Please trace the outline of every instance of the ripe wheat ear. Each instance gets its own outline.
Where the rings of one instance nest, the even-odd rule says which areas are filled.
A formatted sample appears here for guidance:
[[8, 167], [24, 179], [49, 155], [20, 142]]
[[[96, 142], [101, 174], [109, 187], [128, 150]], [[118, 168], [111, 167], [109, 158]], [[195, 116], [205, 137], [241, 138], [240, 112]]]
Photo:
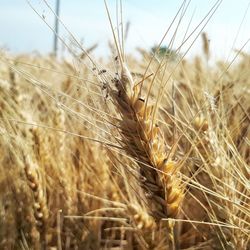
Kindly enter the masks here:
[[138, 161], [140, 176], [141, 186], [145, 189], [149, 211], [156, 220], [168, 217], [172, 218], [177, 216], [183, 196], [183, 190], [180, 184], [180, 180], [177, 176], [178, 164], [171, 159], [170, 158], [166, 150], [166, 144], [161, 130], [157, 125], [152, 123], [153, 109], [153, 105], [149, 105], [147, 106], [144, 100], [140, 95], [140, 86], [135, 84], [129, 71], [125, 64], [122, 67], [121, 77], [115, 81], [117, 89], [112, 92], [112, 96], [122, 117], [120, 124], [120, 131], [122, 135], [122, 140], [124, 144], [124, 148], [128, 155], [129, 155]]

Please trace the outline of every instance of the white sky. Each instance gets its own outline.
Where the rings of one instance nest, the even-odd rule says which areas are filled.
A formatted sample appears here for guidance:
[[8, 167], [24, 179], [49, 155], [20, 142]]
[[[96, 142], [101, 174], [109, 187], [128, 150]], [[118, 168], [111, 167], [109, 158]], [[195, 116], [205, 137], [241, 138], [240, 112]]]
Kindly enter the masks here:
[[[45, 24], [30, 7], [25, 0], [0, 0], [0, 46], [9, 48], [13, 53], [36, 51], [44, 53], [51, 52], [53, 34]], [[136, 47], [149, 48], [158, 43], [161, 39], [178, 10], [183, 0], [136, 0], [123, 0], [123, 14], [124, 22], [130, 21], [130, 28], [126, 48], [128, 52], [132, 51]], [[104, 5], [103, 0], [70, 0], [61, 0], [61, 18], [67, 27], [79, 40], [83, 39], [85, 47], [98, 43], [97, 55], [106, 55], [108, 40], [112, 40], [112, 36], [110, 27]], [[212, 18], [204, 29], [208, 34], [211, 41], [211, 46], [214, 56], [219, 57], [227, 57], [230, 53], [232, 47], [239, 49], [250, 37], [250, 10], [246, 12], [250, 0], [224, 0]], [[180, 45], [192, 15], [193, 17], [189, 30], [189, 34], [208, 12], [217, 0], [192, 0], [178, 30], [174, 46], [176, 48]], [[36, 10], [53, 26], [54, 20], [53, 16], [50, 11], [45, 5], [43, 0], [30, 0]], [[114, 23], [116, 22], [116, 0], [107, 0]], [[187, 56], [191, 56], [200, 52], [200, 37], [190, 51]], [[69, 41], [69, 35], [60, 27], [60, 36]], [[168, 45], [171, 39], [174, 29], [171, 30], [163, 45]], [[54, 9], [55, 0], [46, 0]], [[238, 30], [240, 31], [236, 43], [234, 43]], [[191, 42], [191, 41], [182, 50], [183, 54]], [[248, 43], [244, 50], [249, 51], [249, 47]], [[172, 27], [176, 28], [178, 20]], [[244, 22], [239, 30], [242, 20]], [[246, 13], [245, 20], [242, 19]]]

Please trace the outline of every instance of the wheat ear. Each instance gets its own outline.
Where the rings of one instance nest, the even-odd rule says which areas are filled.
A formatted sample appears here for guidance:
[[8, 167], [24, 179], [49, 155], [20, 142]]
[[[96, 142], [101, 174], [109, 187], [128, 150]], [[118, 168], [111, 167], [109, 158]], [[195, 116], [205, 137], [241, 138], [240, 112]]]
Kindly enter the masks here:
[[[37, 226], [38, 230], [39, 229], [40, 233], [46, 234], [46, 225], [48, 220], [49, 214], [46, 199], [41, 182], [41, 181], [38, 174], [38, 167], [31, 159], [27, 154], [24, 158], [25, 167], [24, 168], [28, 183], [29, 186], [32, 191], [34, 198], [34, 215], [36, 220]], [[46, 240], [45, 238], [42, 240]]]
[[120, 122], [120, 128], [125, 151], [138, 161], [140, 172], [140, 179], [142, 187], [145, 188], [148, 206], [154, 218], [158, 220], [164, 217], [175, 217], [178, 213], [179, 208], [183, 197], [183, 191], [180, 185], [180, 180], [177, 176], [178, 164], [170, 159], [166, 150], [166, 147], [163, 135], [160, 129], [157, 125], [152, 123], [153, 109], [152, 105], [147, 106], [144, 100], [140, 95], [140, 85], [135, 85], [132, 77], [126, 65], [122, 65], [122, 70], [120, 79], [115, 79], [116, 90], [112, 92], [112, 96], [116, 103], [121, 114], [122, 118]]

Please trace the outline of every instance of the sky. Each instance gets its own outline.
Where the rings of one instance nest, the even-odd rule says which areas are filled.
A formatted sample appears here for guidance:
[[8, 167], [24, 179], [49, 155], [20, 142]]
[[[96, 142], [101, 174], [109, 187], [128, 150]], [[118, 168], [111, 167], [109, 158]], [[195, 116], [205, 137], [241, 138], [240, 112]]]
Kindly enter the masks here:
[[[54, 27], [54, 16], [51, 11], [45, 4], [43, 0], [0, 0], [0, 48], [6, 48], [15, 53], [23, 53], [37, 51], [41, 53], [48, 53], [52, 51], [53, 43], [53, 33], [45, 22]], [[112, 40], [112, 34], [105, 6], [103, 0], [70, 0], [61, 0], [60, 9], [60, 18], [69, 31], [66, 31], [60, 23], [59, 30], [60, 37], [65, 40], [66, 44], [71, 48], [75, 49], [72, 35], [87, 48], [97, 43], [98, 47], [95, 52], [99, 55], [106, 55], [108, 50], [108, 42]], [[123, 0], [123, 19], [124, 27], [129, 21], [129, 30], [127, 39], [125, 43], [125, 48], [128, 53], [134, 52], [137, 47], [148, 49], [159, 43], [175, 16], [184, 0]], [[243, 45], [250, 37], [250, 9], [248, 10], [250, 0], [224, 0], [204, 28], [204, 30], [208, 35], [213, 56], [218, 57], [226, 57], [234, 55], [232, 49], [240, 49]], [[180, 18], [178, 17], [163, 42], [165, 46], [169, 45], [177, 27], [179, 27], [172, 47], [176, 50], [187, 37], [191, 34], [193, 34], [183, 46], [181, 52], [190, 56], [201, 53], [201, 39], [198, 31], [191, 33], [208, 13], [217, 0], [191, 0], [180, 22]], [[116, 6], [119, 1], [111, 0], [107, 0], [108, 7], [112, 18], [113, 24], [116, 28]], [[67, 48], [60, 43], [59, 49], [59, 53], [64, 54]], [[46, 0], [53, 10], [55, 7], [55, 0]], [[247, 44], [243, 50], [249, 51], [250, 46]], [[37, 12], [43, 17], [41, 18], [35, 13]], [[33, 8], [28, 3], [32, 4]]]

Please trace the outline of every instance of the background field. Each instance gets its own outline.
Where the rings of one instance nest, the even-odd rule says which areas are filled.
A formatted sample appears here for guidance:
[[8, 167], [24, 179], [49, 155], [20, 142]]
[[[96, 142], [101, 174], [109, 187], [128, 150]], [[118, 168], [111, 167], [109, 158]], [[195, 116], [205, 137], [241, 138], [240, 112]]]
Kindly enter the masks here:
[[[68, 38], [60, 42], [64, 52], [60, 48], [57, 55], [34, 52], [17, 53], [2, 48], [0, 57], [0, 249], [168, 249], [250, 249], [249, 237], [250, 233], [250, 171], [249, 167], [250, 159], [250, 56], [247, 51], [247, 46], [236, 33], [232, 42], [233, 48], [227, 57], [217, 58], [215, 49], [211, 44], [210, 34], [203, 31], [220, 2], [207, 9], [208, 17], [185, 28], [186, 34], [181, 28], [190, 7], [185, 0], [177, 9], [165, 41], [160, 43], [166, 28], [162, 32], [162, 37], [149, 46], [140, 45], [132, 50], [124, 51], [132, 34], [126, 22], [122, 22], [121, 13], [126, 13], [126, 7], [121, 11], [121, 2], [107, 9], [106, 19], [113, 18], [106, 26], [111, 30], [104, 55], [96, 51], [96, 43], [82, 45], [68, 30]], [[33, 11], [43, 12], [43, 8], [35, 6]], [[198, 52], [189, 54], [189, 45]], [[235, 42], [239, 37], [241, 46], [237, 46]], [[201, 41], [196, 45], [192, 46], [192, 41]], [[45, 14], [49, 13], [48, 5]], [[40, 23], [46, 26], [41, 18]]]

